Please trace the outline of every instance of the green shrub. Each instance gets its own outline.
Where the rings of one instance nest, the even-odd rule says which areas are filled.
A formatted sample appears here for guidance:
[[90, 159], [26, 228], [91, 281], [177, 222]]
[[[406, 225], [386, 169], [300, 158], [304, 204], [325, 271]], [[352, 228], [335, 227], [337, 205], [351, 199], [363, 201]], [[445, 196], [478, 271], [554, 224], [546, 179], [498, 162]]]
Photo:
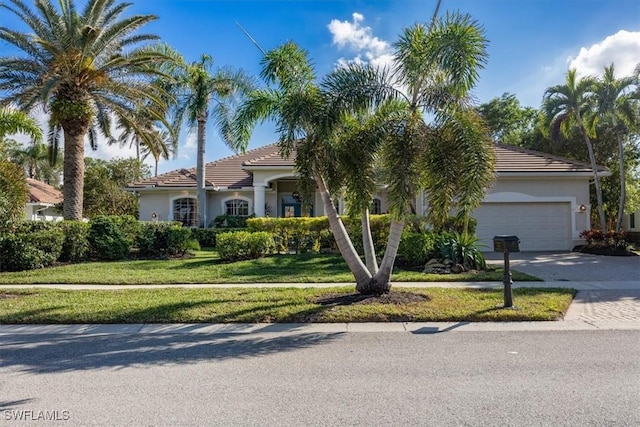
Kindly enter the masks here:
[[479, 238], [477, 236], [468, 234], [455, 233], [443, 233], [437, 237], [434, 247], [434, 251], [440, 258], [449, 259], [457, 264], [461, 264], [468, 269], [486, 269], [486, 262], [484, 256], [480, 250]]
[[75, 263], [84, 261], [89, 257], [90, 249], [88, 238], [90, 225], [88, 223], [80, 221], [63, 221], [61, 225], [64, 235], [64, 240], [62, 246], [62, 251], [59, 259], [63, 262], [71, 262]]
[[216, 236], [221, 233], [235, 231], [246, 231], [246, 228], [239, 228], [235, 229], [227, 228], [191, 228], [192, 237], [198, 241], [200, 246], [203, 247], [216, 248]]
[[216, 217], [214, 219], [209, 225], [209, 227], [220, 228], [246, 228], [247, 224], [247, 220], [254, 217], [254, 215], [248, 216], [240, 216], [224, 214]]
[[96, 216], [91, 220], [89, 234], [88, 238], [92, 256], [100, 260], [119, 260], [127, 258], [129, 254], [134, 241], [135, 233], [131, 230], [139, 229], [139, 226], [133, 226], [127, 217], [109, 216]]
[[238, 231], [232, 232], [222, 233], [217, 236], [217, 250], [221, 259], [225, 261], [233, 261], [251, 259], [256, 259], [265, 256], [274, 252], [275, 248], [274, 238], [272, 234], [267, 232], [259, 232]]
[[429, 260], [434, 248], [435, 240], [435, 236], [430, 233], [418, 233], [404, 230], [398, 250], [397, 258], [400, 264], [412, 267], [424, 266]]
[[137, 240], [140, 255], [144, 257], [157, 258], [162, 258], [171, 256], [182, 255], [187, 251], [189, 242], [191, 238], [191, 229], [183, 227], [180, 223], [174, 222], [149, 222], [141, 224], [141, 231]]
[[[273, 218], [255, 218], [247, 220], [247, 227], [249, 231], [266, 231], [274, 234], [277, 252], [288, 252], [293, 249], [296, 253], [307, 252], [317, 252], [321, 249], [336, 249], [335, 240], [332, 234], [327, 216], [319, 217]], [[382, 253], [385, 249], [388, 238], [391, 219], [389, 215], [371, 215], [370, 224], [374, 246], [378, 253]], [[359, 253], [363, 252], [361, 224], [361, 218], [342, 217], [343, 222], [356, 249]]]
[[60, 257], [64, 236], [61, 228], [54, 223], [35, 221], [28, 221], [18, 225], [13, 232], [0, 235], [0, 271], [19, 271], [45, 267], [51, 265]]
[[247, 229], [250, 231], [265, 231], [271, 233], [274, 237], [277, 252], [289, 252], [289, 250], [293, 250], [297, 253], [312, 251], [317, 252], [320, 250], [323, 237], [329, 229], [328, 221], [327, 217], [297, 217], [293, 218], [252, 218], [247, 221]]

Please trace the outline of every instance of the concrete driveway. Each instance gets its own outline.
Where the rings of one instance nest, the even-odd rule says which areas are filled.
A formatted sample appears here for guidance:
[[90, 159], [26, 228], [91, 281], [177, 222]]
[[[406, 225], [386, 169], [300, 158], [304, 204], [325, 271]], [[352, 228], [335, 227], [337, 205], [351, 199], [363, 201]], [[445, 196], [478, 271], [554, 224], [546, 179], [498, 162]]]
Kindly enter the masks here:
[[[510, 254], [510, 260], [511, 268], [540, 278], [546, 281], [567, 281], [571, 282], [586, 281], [590, 282], [601, 281], [620, 281], [637, 282], [640, 287], [640, 256], [621, 257], [592, 255], [575, 252], [519, 252]], [[503, 254], [494, 252], [484, 253], [489, 264], [503, 265]]]

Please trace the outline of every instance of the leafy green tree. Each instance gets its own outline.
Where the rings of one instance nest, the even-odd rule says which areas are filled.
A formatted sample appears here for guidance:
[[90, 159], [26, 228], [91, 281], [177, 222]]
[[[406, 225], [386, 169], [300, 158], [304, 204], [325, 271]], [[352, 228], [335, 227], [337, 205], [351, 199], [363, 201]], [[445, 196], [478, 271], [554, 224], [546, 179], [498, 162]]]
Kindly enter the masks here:
[[121, 16], [132, 4], [109, 0], [87, 0], [79, 11], [74, 0], [58, 0], [57, 7], [49, 0], [34, 0], [33, 9], [21, 0], [6, 0], [0, 8], [17, 16], [29, 29], [29, 33], [0, 27], [0, 39], [22, 52], [22, 56], [0, 58], [0, 92], [6, 94], [2, 102], [6, 105], [14, 103], [22, 110], [29, 111], [37, 107], [43, 107], [50, 112], [50, 143], [57, 148], [60, 135], [64, 133], [64, 205], [63, 214], [65, 219], [81, 219], [83, 211], [84, 141], [87, 136], [92, 147], [96, 148], [98, 132], [110, 138], [112, 116], [123, 117], [136, 115], [136, 106], [142, 102], [163, 103], [164, 97], [149, 81], [159, 72], [153, 65], [168, 59], [162, 55], [146, 47], [146, 43], [156, 40], [156, 36], [136, 33], [139, 29], [157, 18], [152, 15]]
[[199, 61], [188, 64], [178, 54], [173, 53], [176, 65], [170, 72], [171, 80], [166, 80], [165, 85], [176, 100], [172, 106], [173, 130], [178, 135], [184, 121], [191, 129], [195, 128], [197, 137], [197, 155], [198, 221], [199, 227], [205, 227], [207, 222], [206, 212], [205, 174], [206, 154], [206, 127], [210, 116], [228, 147], [237, 152], [246, 150], [248, 142], [237, 139], [232, 129], [232, 124], [235, 119], [237, 106], [241, 103], [244, 95], [254, 88], [253, 81], [244, 71], [227, 68], [212, 69], [213, 61], [209, 55], [203, 54]]
[[618, 212], [615, 230], [620, 232], [625, 211], [626, 199], [626, 178], [625, 145], [633, 132], [637, 137], [640, 121], [640, 84], [636, 75], [616, 79], [614, 66], [612, 63], [609, 67], [605, 67], [603, 77], [597, 81], [594, 91], [595, 105], [595, 114], [593, 115], [592, 126], [599, 122], [611, 128], [617, 143], [618, 154], [619, 196]]
[[480, 105], [477, 110], [486, 122], [492, 137], [494, 141], [505, 144], [519, 146], [523, 146], [524, 139], [534, 130], [537, 113], [536, 109], [529, 107], [523, 108], [514, 94], [504, 93], [501, 97], [497, 97], [486, 103]]
[[148, 165], [142, 164], [133, 158], [117, 159], [107, 161], [90, 158], [85, 158], [86, 167], [85, 172], [84, 195], [84, 211], [86, 216], [90, 218], [99, 215], [131, 215], [137, 218], [139, 209], [138, 200], [135, 194], [125, 191], [124, 187], [128, 184], [142, 178], [150, 177], [150, 169]]
[[593, 171], [597, 202], [597, 207], [601, 230], [606, 231], [606, 219], [604, 211], [602, 192], [600, 179], [592, 142], [585, 124], [585, 115], [589, 115], [592, 106], [594, 91], [596, 87], [596, 80], [592, 77], [577, 78], [576, 69], [572, 69], [567, 72], [565, 83], [547, 88], [543, 99], [543, 107], [550, 126], [553, 139], [558, 139], [561, 133], [568, 134], [573, 124], [577, 126], [581, 133], [588, 150], [589, 160]]
[[6, 160], [0, 160], [0, 229], [8, 227], [10, 224], [25, 218], [25, 206], [29, 198], [29, 192], [24, 172], [20, 166]]
[[[411, 203], [423, 188], [427, 189], [432, 208], [430, 216], [434, 222], [441, 221], [444, 211], [455, 206], [466, 216], [481, 201], [486, 187], [492, 180], [493, 158], [490, 139], [480, 118], [468, 105], [468, 92], [478, 79], [478, 69], [486, 60], [486, 42], [481, 27], [466, 15], [448, 14], [439, 20], [435, 13], [431, 25], [418, 24], [405, 30], [395, 47], [396, 68], [390, 73], [367, 66], [352, 65], [336, 70], [319, 83], [305, 51], [291, 42], [264, 54], [261, 76], [272, 86], [254, 92], [240, 114], [236, 131], [247, 139], [248, 123], [267, 118], [274, 118], [280, 134], [279, 147], [285, 157], [296, 151], [296, 169], [306, 201], [317, 184], [336, 242], [356, 281], [356, 290], [366, 294], [380, 294], [389, 291], [389, 281], [406, 217], [411, 213]], [[367, 260], [365, 265], [356, 252], [332, 201], [334, 193], [345, 187], [351, 210], [363, 216], [363, 228], [366, 228], [366, 214], [377, 178], [382, 178], [386, 185], [393, 218], [384, 257], [378, 269]], [[425, 113], [434, 114], [433, 123], [426, 123]]]

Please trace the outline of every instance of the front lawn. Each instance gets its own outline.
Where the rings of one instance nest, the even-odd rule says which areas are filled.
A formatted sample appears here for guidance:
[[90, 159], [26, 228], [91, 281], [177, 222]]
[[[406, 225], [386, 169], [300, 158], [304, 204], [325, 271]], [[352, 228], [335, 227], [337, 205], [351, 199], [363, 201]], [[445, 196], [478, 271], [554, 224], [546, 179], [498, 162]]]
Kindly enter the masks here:
[[219, 323], [246, 322], [250, 323], [273, 322], [294, 323], [303, 322], [472, 321], [533, 321], [556, 320], [565, 315], [575, 291], [568, 289], [548, 289], [522, 288], [514, 289], [514, 303], [518, 309], [502, 309], [502, 291], [498, 289], [395, 288], [391, 293], [380, 297], [365, 297], [354, 293], [353, 286], [323, 289], [314, 288], [300, 289], [290, 288], [166, 289], [88, 290], [0, 289], [0, 324], [149, 323], [186, 323], [209, 322]]
[[[353, 282], [354, 279], [340, 255], [323, 255], [309, 254], [272, 256], [255, 260], [227, 263], [222, 263], [214, 250], [196, 251], [195, 256], [183, 259], [165, 260], [143, 260], [112, 262], [95, 262], [65, 265], [42, 269], [19, 272], [0, 272], [0, 284], [159, 284], [222, 283], [330, 283]], [[482, 281], [502, 281], [502, 269], [481, 272], [445, 275], [424, 274], [420, 272], [400, 270], [396, 268], [392, 277], [392, 282]], [[518, 272], [513, 272], [513, 281], [535, 281], [540, 279]]]

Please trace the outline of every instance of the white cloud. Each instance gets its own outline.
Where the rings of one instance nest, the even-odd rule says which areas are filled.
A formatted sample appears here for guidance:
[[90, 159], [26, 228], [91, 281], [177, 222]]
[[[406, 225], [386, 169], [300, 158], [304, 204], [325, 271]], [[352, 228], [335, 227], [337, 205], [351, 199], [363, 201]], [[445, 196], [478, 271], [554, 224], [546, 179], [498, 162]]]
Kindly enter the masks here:
[[178, 152], [178, 157], [181, 159], [189, 159], [193, 158], [196, 153], [197, 149], [197, 135], [195, 131], [191, 132], [187, 132], [186, 136], [184, 139], [184, 143], [179, 145]]
[[616, 75], [620, 77], [630, 75], [633, 71], [640, 61], [640, 32], [633, 32], [622, 30], [589, 47], [581, 47], [577, 56], [568, 58], [569, 68], [575, 68], [580, 76], [591, 75], [602, 75], [604, 67], [608, 66], [612, 63], [615, 65]]
[[393, 57], [389, 43], [374, 36], [371, 27], [361, 25], [364, 20], [364, 16], [360, 13], [354, 12], [352, 15], [352, 22], [333, 19], [327, 26], [333, 37], [333, 44], [338, 46], [339, 49], [348, 49], [354, 53], [353, 58], [346, 58], [342, 57], [338, 59], [337, 66], [343, 66], [349, 63], [369, 63], [374, 66], [384, 67], [393, 65]]

